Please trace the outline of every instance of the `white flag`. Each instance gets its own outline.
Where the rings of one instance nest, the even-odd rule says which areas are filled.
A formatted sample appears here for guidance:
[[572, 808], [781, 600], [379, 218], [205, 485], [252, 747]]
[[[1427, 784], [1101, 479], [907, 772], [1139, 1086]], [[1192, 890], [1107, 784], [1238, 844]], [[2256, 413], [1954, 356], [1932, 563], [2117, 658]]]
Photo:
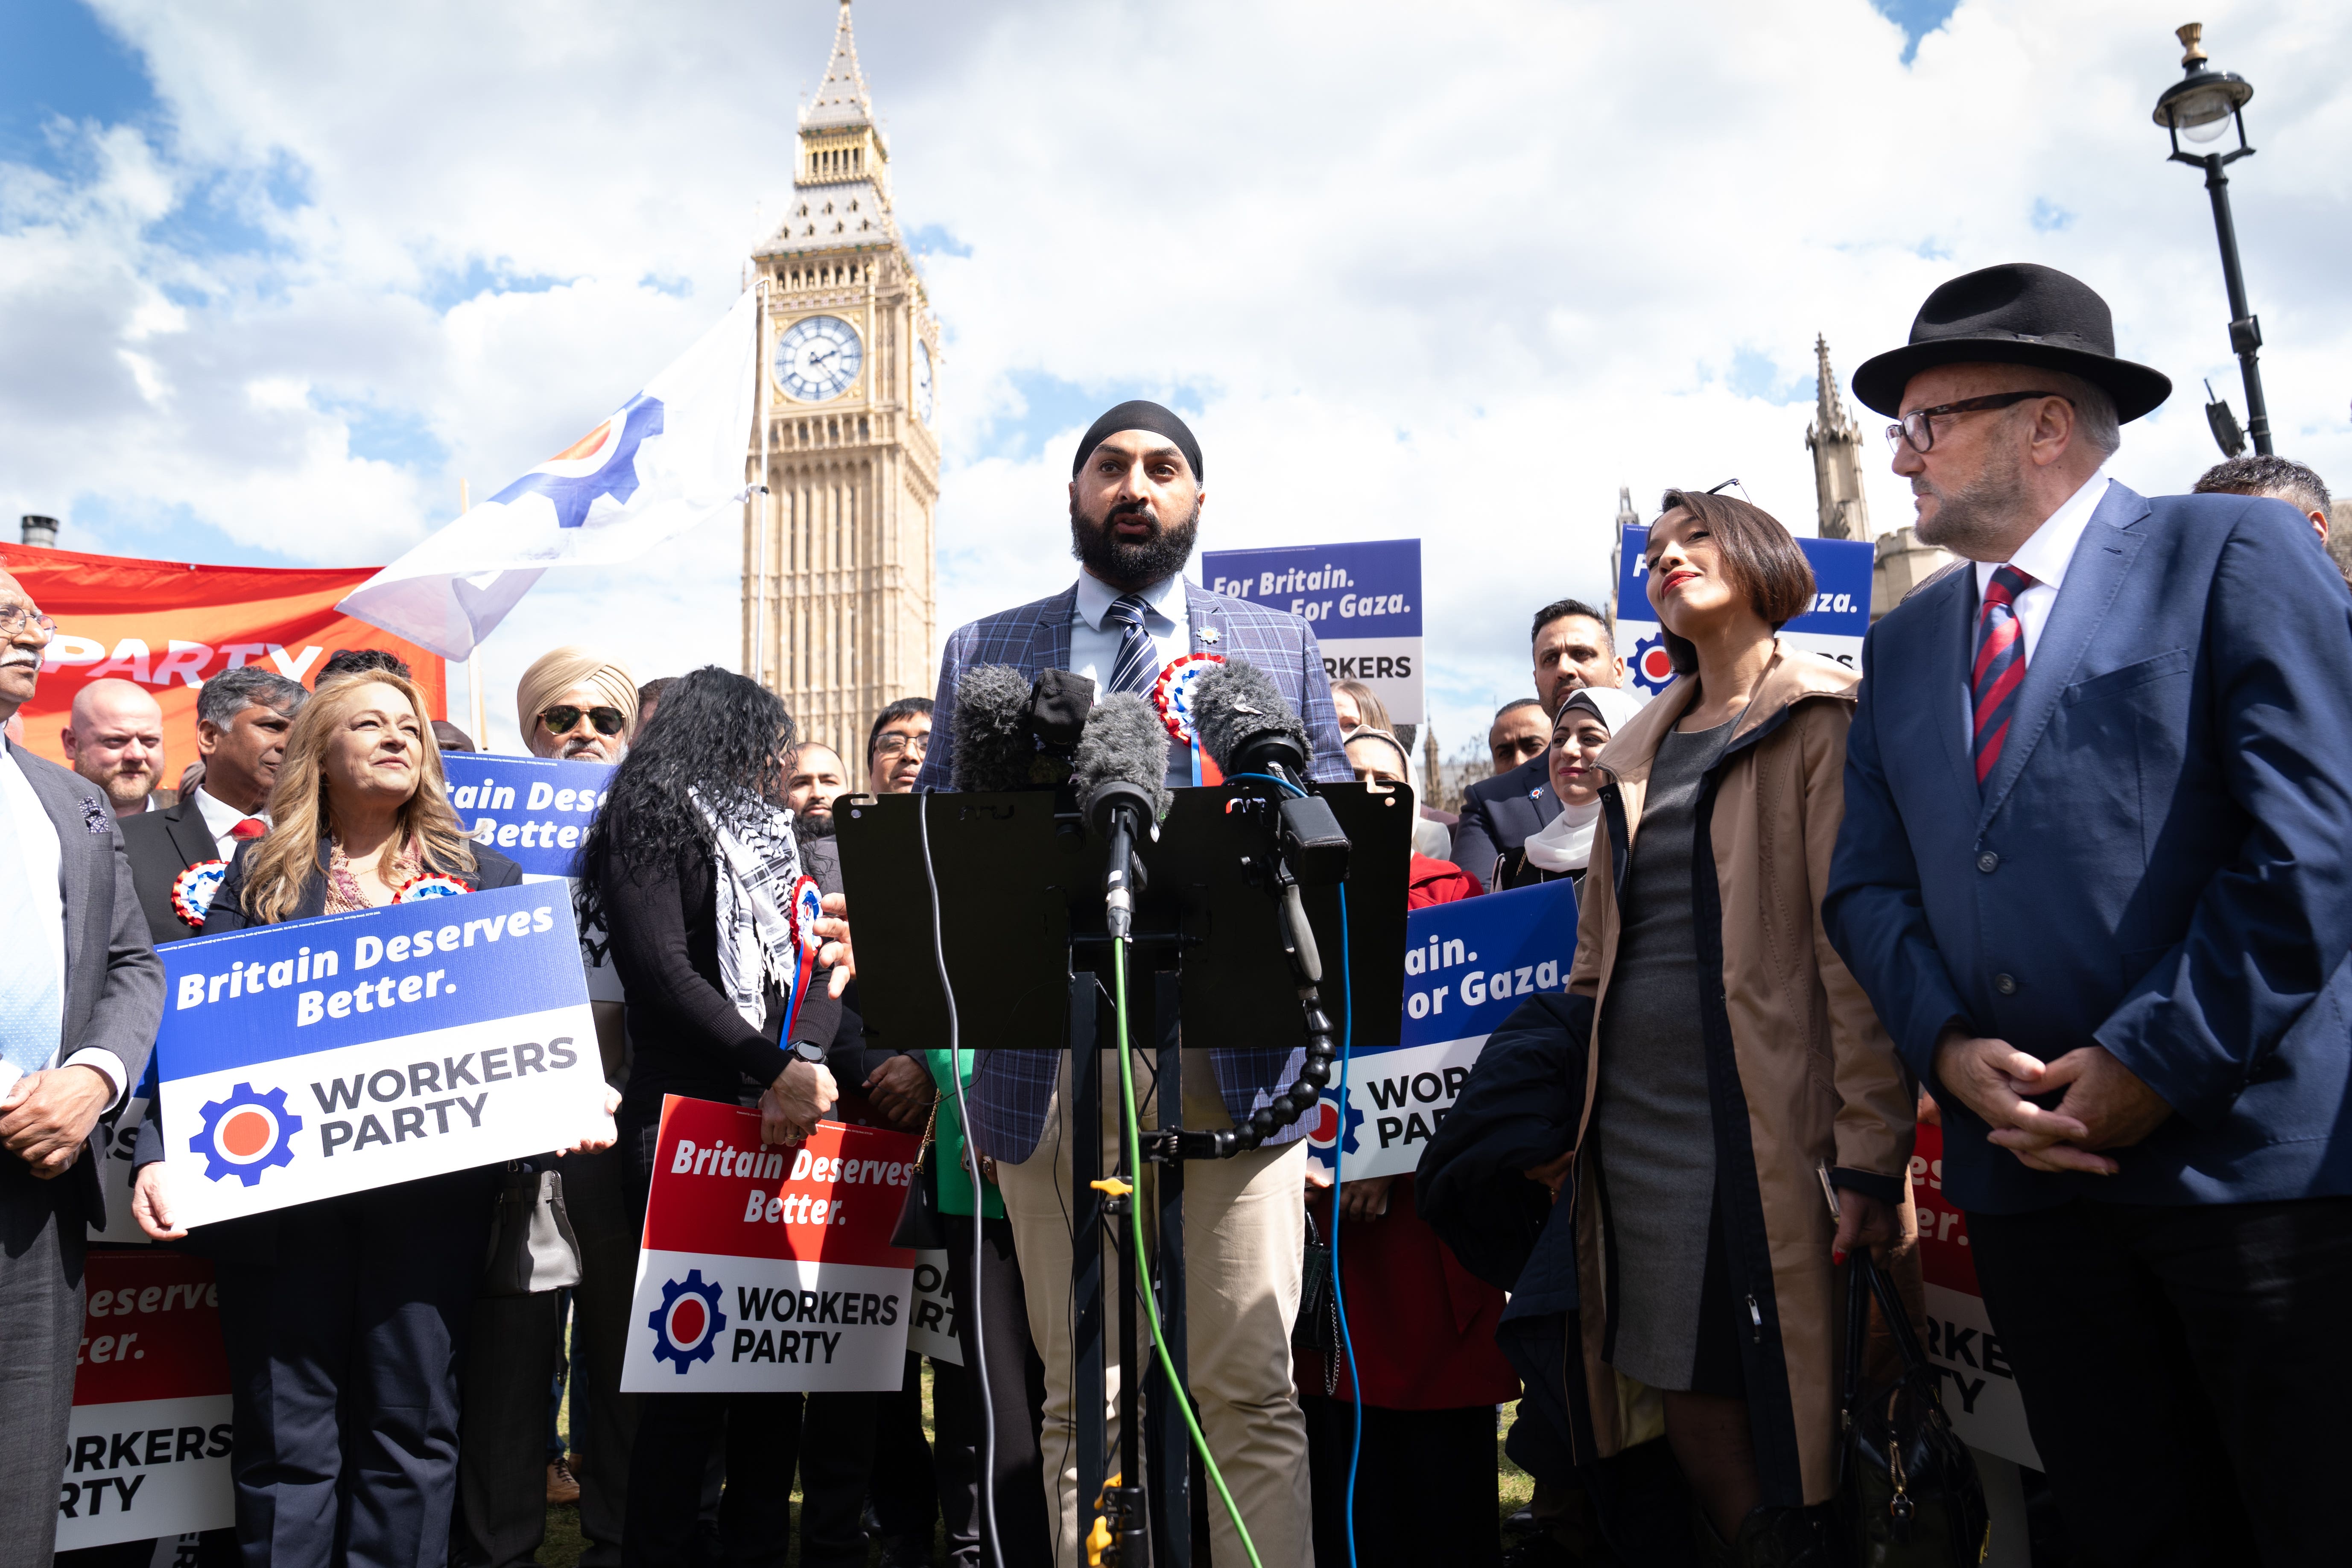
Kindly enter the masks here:
[[757, 291], [745, 291], [724, 318], [688, 351], [581, 439], [443, 528], [349, 595], [337, 608], [449, 658], [467, 658], [550, 566], [612, 563], [636, 558], [745, 500], [747, 445], [753, 428], [757, 350]]

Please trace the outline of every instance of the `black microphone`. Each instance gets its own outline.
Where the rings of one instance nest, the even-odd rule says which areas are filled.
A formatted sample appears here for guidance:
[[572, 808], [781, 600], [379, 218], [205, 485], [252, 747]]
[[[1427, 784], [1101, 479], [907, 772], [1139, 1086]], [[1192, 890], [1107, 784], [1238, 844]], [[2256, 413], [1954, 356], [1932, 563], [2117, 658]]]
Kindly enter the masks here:
[[1306, 791], [1305, 772], [1313, 751], [1305, 724], [1271, 680], [1255, 667], [1229, 658], [1201, 678], [1193, 692], [1192, 714], [1195, 734], [1225, 775], [1265, 774], [1292, 787], [1282, 790], [1278, 809], [1283, 865], [1287, 874], [1303, 885], [1335, 885], [1346, 879], [1349, 843], [1328, 804]]
[[1109, 845], [1105, 880], [1107, 923], [1112, 937], [1125, 937], [1131, 931], [1134, 893], [1139, 885], [1133, 852], [1134, 840], [1151, 832], [1171, 799], [1165, 782], [1170, 738], [1157, 712], [1139, 696], [1118, 692], [1098, 701], [1087, 720], [1073, 757], [1071, 781], [1087, 821]]
[[1079, 739], [1093, 702], [1094, 682], [1067, 671], [1048, 670], [1033, 682], [1012, 666], [978, 666], [967, 671], [957, 689], [951, 773], [954, 787], [963, 793], [992, 793], [1055, 786], [1068, 778], [1071, 751]]

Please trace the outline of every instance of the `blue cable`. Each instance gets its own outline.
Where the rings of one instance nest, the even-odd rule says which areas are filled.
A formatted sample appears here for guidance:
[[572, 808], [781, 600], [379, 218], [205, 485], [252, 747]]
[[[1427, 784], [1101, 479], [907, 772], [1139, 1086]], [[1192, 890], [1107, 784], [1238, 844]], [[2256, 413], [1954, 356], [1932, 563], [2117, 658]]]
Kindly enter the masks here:
[[[1342, 1289], [1339, 1244], [1341, 1200], [1348, 1125], [1347, 1080], [1352, 1044], [1352, 989], [1350, 976], [1345, 891], [1339, 900], [1343, 1025], [1338, 1086], [1339, 1126], [1334, 1146], [1330, 1257], [1335, 1307], [1350, 1384], [1353, 1423], [1345, 1504], [1349, 1568], [1357, 1564], [1354, 1506], [1361, 1443], [1362, 1399]], [[1228, 775], [1228, 779], [1252, 778], [1274, 784], [1302, 798], [1306, 792], [1273, 774], [1240, 773]]]

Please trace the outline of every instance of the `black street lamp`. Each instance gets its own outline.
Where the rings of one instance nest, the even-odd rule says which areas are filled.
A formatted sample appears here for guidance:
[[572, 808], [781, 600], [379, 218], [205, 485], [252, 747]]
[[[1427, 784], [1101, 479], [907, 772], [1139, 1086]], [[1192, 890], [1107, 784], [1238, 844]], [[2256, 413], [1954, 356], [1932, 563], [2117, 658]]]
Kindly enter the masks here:
[[[2175, 30], [2184, 47], [2184, 78], [2160, 95], [2152, 118], [2168, 132], [2172, 148], [2170, 159], [2203, 169], [2212, 206], [2231, 314], [2229, 335], [2241, 364], [2249, 409], [2247, 430], [2259, 455], [2272, 455], [2273, 445], [2256, 359], [2261, 341], [2259, 323], [2248, 306], [2223, 170], [2229, 164], [2255, 152], [2246, 142], [2241, 111], [2254, 89], [2237, 74], [2212, 70], [2200, 46], [2202, 24], [2191, 23]], [[2234, 124], [2239, 146], [2230, 152], [2182, 152], [2183, 136], [2194, 145], [2216, 141]], [[2235, 456], [2237, 448], [2223, 437], [2224, 422], [2208, 410], [2226, 456]]]

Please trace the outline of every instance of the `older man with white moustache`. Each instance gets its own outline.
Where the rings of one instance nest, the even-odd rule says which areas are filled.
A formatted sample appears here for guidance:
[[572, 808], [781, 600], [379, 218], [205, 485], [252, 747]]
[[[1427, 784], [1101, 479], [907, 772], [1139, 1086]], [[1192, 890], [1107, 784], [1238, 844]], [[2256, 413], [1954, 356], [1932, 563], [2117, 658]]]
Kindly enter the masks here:
[[[49, 1561], [84, 1310], [82, 1274], [88, 1226], [105, 1223], [100, 1120], [142, 1072], [163, 1010], [164, 976], [147, 935], [111, 804], [90, 783], [7, 742], [0, 742], [0, 1368], [5, 1368], [7, 1416], [0, 1425], [0, 1536], [7, 1561], [44, 1568]], [[54, 626], [14, 577], [0, 571], [0, 723], [33, 697]]]
[[60, 739], [65, 756], [74, 771], [104, 791], [117, 816], [127, 817], [172, 805], [177, 799], [175, 791], [158, 789], [165, 766], [163, 711], [156, 699], [140, 685], [127, 679], [107, 679], [89, 682], [75, 696]]

